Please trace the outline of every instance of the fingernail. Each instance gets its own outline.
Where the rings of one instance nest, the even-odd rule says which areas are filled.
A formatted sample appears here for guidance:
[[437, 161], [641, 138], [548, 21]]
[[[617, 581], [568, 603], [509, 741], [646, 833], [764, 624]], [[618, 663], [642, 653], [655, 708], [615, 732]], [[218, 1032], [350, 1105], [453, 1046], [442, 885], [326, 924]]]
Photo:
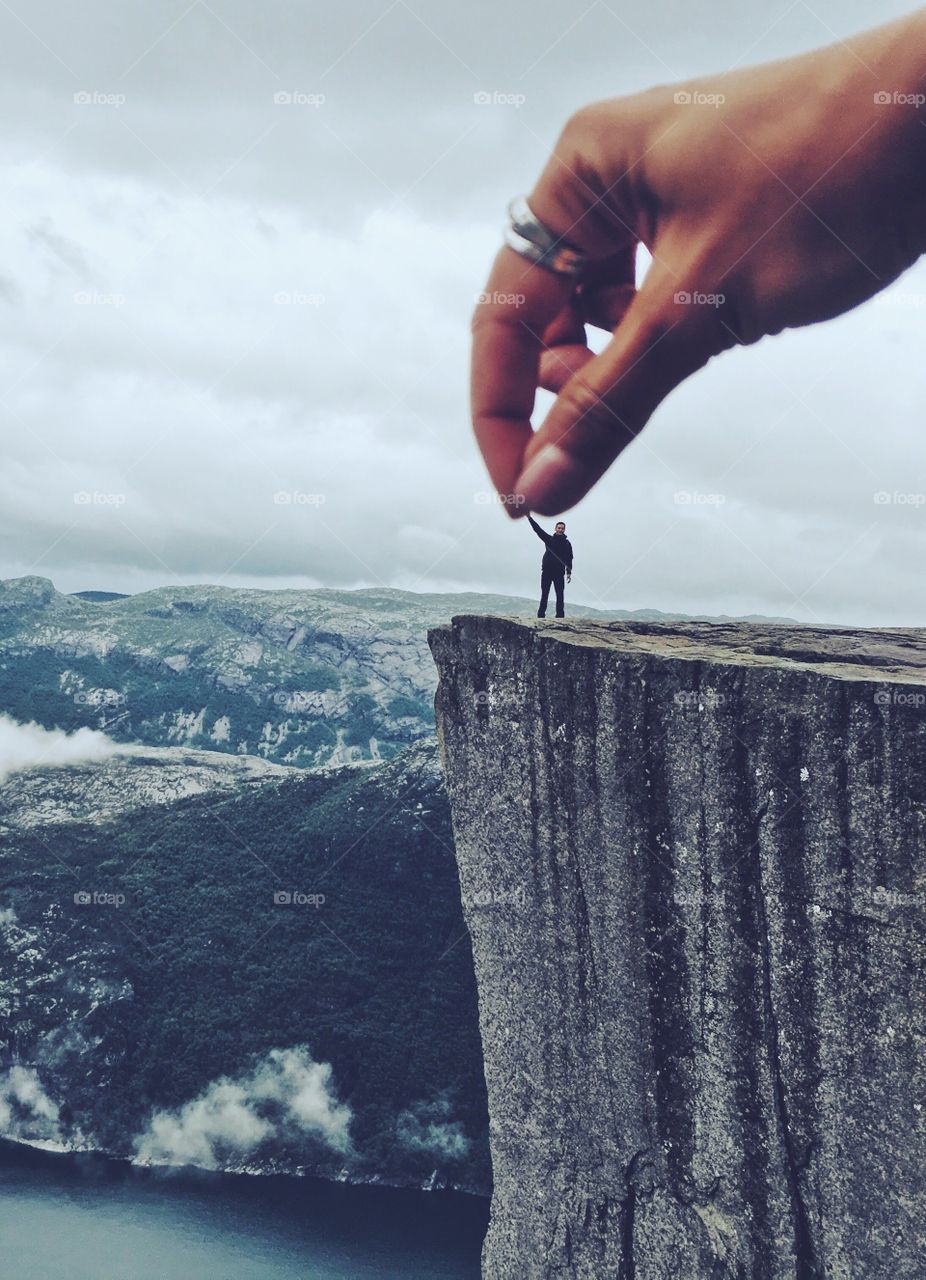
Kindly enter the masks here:
[[558, 445], [549, 444], [543, 447], [522, 473], [515, 485], [516, 495], [527, 510], [539, 510], [544, 503], [556, 503], [562, 498], [565, 506], [571, 492], [581, 487], [585, 480], [584, 469], [577, 460]]

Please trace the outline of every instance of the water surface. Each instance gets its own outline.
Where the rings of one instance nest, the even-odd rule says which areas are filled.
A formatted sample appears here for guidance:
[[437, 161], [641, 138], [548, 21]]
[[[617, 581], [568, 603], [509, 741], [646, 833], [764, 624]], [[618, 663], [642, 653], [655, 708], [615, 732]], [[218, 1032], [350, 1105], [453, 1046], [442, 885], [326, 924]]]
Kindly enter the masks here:
[[368, 1280], [478, 1280], [480, 1250], [488, 1219], [488, 1200], [454, 1193], [403, 1191], [333, 1184], [313, 1179], [160, 1173], [93, 1156], [53, 1155], [0, 1141], [0, 1254], [3, 1276], [24, 1280]]

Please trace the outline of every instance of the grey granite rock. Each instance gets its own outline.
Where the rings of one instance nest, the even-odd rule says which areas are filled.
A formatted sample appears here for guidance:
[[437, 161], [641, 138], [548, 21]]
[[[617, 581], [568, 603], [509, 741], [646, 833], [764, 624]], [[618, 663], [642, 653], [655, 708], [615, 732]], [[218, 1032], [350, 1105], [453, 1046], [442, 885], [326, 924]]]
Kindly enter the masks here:
[[536, 622], [489, 616], [462, 616], [428, 633], [440, 676], [435, 704], [465, 910], [474, 948], [489, 1104], [495, 1191], [482, 1268], [488, 1280], [564, 1277], [633, 1280], [923, 1277], [926, 1273], [926, 1213], [924, 927], [926, 923], [926, 632], [745, 625]]

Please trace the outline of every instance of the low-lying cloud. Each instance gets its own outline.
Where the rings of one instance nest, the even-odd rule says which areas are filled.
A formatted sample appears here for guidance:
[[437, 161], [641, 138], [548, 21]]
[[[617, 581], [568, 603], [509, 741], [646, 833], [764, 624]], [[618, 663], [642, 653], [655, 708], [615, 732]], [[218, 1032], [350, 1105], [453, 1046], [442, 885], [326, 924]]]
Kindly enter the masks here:
[[255, 1154], [262, 1145], [275, 1139], [316, 1138], [334, 1151], [346, 1155], [352, 1150], [349, 1129], [352, 1111], [333, 1096], [331, 1064], [315, 1062], [305, 1045], [271, 1051], [251, 1072], [232, 1079], [225, 1076], [211, 1083], [204, 1092], [176, 1111], [158, 1111], [152, 1117], [147, 1130], [135, 1142], [136, 1158], [142, 1163], [197, 1166], [208, 1169], [219, 1169], [232, 1161]]
[[0, 785], [13, 773], [33, 767], [55, 767], [106, 760], [116, 754], [124, 754], [128, 748], [109, 739], [103, 732], [84, 727], [70, 733], [59, 729], [47, 729], [34, 722], [22, 723], [5, 714], [0, 714]]
[[46, 1092], [34, 1068], [17, 1065], [11, 1066], [4, 1076], [0, 1076], [0, 1136], [26, 1141], [55, 1141], [60, 1139], [59, 1108]]
[[461, 1122], [450, 1120], [451, 1108], [448, 1100], [441, 1098], [429, 1103], [421, 1103], [399, 1114], [396, 1125], [396, 1133], [400, 1142], [406, 1149], [448, 1159], [461, 1159], [469, 1152], [470, 1140], [466, 1137]]

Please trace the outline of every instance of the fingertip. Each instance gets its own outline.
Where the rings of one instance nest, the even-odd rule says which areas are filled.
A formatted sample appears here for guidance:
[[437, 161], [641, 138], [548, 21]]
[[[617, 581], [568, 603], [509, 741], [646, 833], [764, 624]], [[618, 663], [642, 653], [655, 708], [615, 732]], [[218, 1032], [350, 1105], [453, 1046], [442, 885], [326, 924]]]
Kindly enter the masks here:
[[541, 449], [522, 472], [515, 485], [516, 494], [524, 511], [534, 511], [546, 516], [559, 514], [575, 504], [587, 492], [598, 476], [579, 459], [558, 445], [548, 444]]

